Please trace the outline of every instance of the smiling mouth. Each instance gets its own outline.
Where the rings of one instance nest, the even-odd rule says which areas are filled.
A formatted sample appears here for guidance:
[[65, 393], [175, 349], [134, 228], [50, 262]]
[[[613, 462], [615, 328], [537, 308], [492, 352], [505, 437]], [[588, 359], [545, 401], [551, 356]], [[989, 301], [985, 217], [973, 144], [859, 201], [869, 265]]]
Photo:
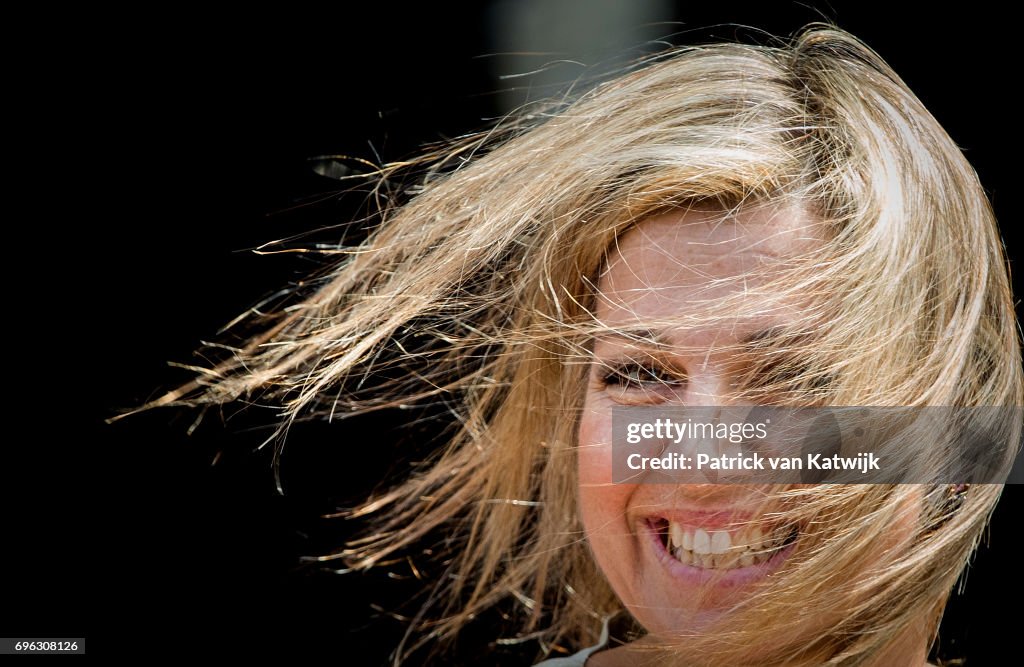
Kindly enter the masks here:
[[709, 530], [702, 528], [686, 526], [663, 518], [650, 518], [648, 523], [670, 556], [683, 564], [702, 569], [729, 570], [754, 566], [767, 562], [779, 554], [795, 541], [799, 532], [796, 526], [789, 524], [769, 528], [758, 525], [745, 526], [734, 530]]

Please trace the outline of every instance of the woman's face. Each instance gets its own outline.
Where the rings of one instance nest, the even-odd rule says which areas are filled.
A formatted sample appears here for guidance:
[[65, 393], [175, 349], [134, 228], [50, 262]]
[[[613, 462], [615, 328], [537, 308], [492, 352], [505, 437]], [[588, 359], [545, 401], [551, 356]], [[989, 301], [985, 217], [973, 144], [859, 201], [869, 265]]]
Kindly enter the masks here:
[[[733, 315], [706, 326], [660, 332], [670, 348], [659, 350], [612, 334], [596, 339], [578, 437], [579, 494], [582, 519], [596, 560], [623, 603], [651, 634], [697, 629], [717, 616], [743, 590], [782, 566], [792, 549], [793, 526], [773, 524], [753, 508], [761, 498], [753, 488], [732, 484], [612, 484], [612, 408], [616, 405], [714, 406], [728, 404], [740, 363], [737, 353], [744, 341], [794, 321], [800, 314], [799, 304], [761, 295], [744, 300]], [[677, 316], [695, 303], [755, 292], [757, 277], [747, 272], [768, 270], [796, 251], [812, 249], [821, 242], [819, 228], [806, 214], [786, 208], [742, 211], [723, 221], [721, 213], [697, 210], [655, 216], [642, 221], [621, 237], [599, 282], [598, 320], [612, 328], [637, 326], [637, 319]], [[641, 362], [631, 373], [629, 361]], [[609, 368], [618, 370], [609, 380]]]

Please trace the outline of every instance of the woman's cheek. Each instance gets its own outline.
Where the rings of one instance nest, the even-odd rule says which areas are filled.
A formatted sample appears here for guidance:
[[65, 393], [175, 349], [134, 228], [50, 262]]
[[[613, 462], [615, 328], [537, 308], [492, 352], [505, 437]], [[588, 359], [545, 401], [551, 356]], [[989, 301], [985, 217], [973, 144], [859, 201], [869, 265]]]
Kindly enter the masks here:
[[610, 410], [598, 410], [585, 413], [580, 425], [578, 448], [578, 465], [580, 514], [588, 537], [602, 567], [607, 565], [603, 560], [610, 543], [616, 543], [628, 531], [624, 530], [627, 509], [633, 485], [612, 483], [612, 453], [611, 438], [612, 430]]
[[587, 400], [580, 424], [577, 446], [579, 480], [582, 488], [588, 485], [604, 485], [612, 483], [612, 427], [610, 410], [600, 410], [593, 401]]

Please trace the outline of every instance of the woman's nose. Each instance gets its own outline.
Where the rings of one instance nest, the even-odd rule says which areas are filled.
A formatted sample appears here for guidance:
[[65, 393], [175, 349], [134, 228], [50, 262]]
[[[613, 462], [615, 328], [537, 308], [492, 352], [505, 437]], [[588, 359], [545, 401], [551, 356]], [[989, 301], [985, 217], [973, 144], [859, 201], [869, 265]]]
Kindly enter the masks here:
[[[710, 365], [697, 366], [696, 371], [689, 374], [685, 392], [681, 398], [682, 407], [686, 408], [685, 417], [701, 422], [717, 423], [722, 420], [728, 421], [736, 416], [727, 408], [735, 401], [732, 392], [732, 382], [727, 374]], [[738, 447], [716, 437], [707, 438], [691, 439], [687, 441], [688, 455], [696, 459], [697, 455], [704, 454], [715, 459], [723, 455], [733, 455]], [[699, 474], [711, 484], [705, 489], [699, 482], [692, 491], [708, 493], [715, 487], [721, 487], [722, 474], [708, 467]], [[748, 475], [742, 474], [729, 476], [742, 478]]]
[[684, 399], [684, 404], [692, 406], [702, 406], [709, 407], [730, 405], [732, 384], [726, 374], [716, 369], [698, 368], [696, 372], [689, 374]]

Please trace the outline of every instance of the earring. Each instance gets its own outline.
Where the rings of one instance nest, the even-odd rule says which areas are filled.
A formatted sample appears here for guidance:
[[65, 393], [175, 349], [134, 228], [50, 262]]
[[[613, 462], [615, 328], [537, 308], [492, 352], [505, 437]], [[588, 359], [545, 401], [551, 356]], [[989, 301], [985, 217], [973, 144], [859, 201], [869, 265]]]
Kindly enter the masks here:
[[946, 507], [949, 512], [953, 512], [960, 508], [963, 503], [968, 490], [972, 486], [968, 483], [950, 484], [947, 490]]
[[972, 486], [968, 483], [946, 485], [945, 494], [941, 499], [937, 499], [939, 504], [934, 506], [938, 511], [938, 515], [934, 517], [933, 523], [926, 529], [925, 533], [930, 533], [938, 529], [947, 522], [958, 509], [962, 506], [968, 490]]

